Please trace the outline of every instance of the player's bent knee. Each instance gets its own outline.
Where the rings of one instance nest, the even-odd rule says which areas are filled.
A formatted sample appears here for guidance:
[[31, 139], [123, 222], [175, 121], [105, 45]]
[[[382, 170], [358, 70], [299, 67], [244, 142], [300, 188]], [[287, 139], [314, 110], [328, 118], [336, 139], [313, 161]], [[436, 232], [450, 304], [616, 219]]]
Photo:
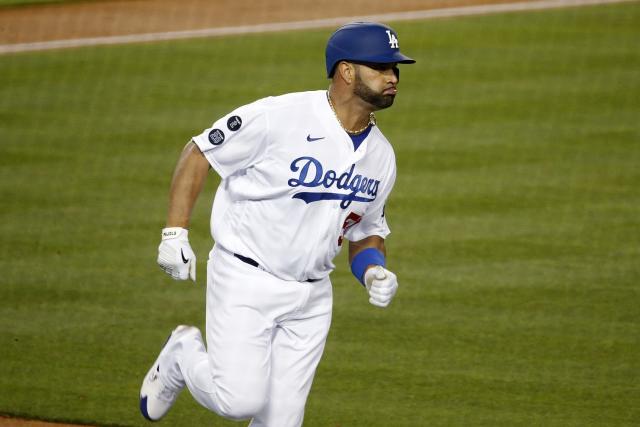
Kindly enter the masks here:
[[220, 412], [219, 415], [232, 420], [245, 420], [253, 417], [258, 413], [259, 413], [266, 403], [266, 398], [261, 396], [230, 396], [222, 400], [219, 405]]
[[240, 373], [233, 377], [224, 376], [220, 376], [215, 379], [217, 387], [216, 397], [217, 397], [217, 412], [223, 417], [234, 420], [242, 420], [254, 417], [257, 413], [261, 411], [267, 402], [268, 384], [265, 376], [258, 373], [254, 373], [247, 378], [239, 379]]

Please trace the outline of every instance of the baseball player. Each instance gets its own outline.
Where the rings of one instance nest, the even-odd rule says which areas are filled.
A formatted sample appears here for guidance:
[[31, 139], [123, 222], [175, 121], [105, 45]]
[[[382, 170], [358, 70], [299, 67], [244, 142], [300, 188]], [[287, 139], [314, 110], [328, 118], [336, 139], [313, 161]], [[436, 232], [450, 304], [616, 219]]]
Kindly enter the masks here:
[[396, 179], [394, 150], [376, 125], [374, 112], [393, 105], [399, 79], [398, 65], [416, 62], [400, 52], [397, 32], [383, 24], [359, 21], [341, 27], [330, 36], [326, 48], [326, 72], [331, 81], [329, 89], [269, 97], [240, 107], [223, 117], [187, 144], [178, 162], [172, 180], [167, 221], [159, 248], [158, 263], [175, 280], [196, 279], [196, 257], [188, 241], [190, 214], [211, 167], [222, 178], [212, 206], [211, 229], [215, 243], [207, 261], [206, 344], [197, 327], [181, 325], [174, 330], [143, 381], [140, 396], [140, 411], [150, 421], [160, 420], [171, 407], [185, 385], [198, 403], [222, 416], [234, 420], [251, 419], [250, 426], [288, 427], [302, 425], [305, 404], [330, 326], [332, 307], [332, 290], [329, 275], [334, 268], [333, 259], [347, 242], [352, 273], [367, 291], [370, 304], [386, 308], [397, 291], [397, 276], [386, 268], [384, 238], [389, 234], [384, 207]]

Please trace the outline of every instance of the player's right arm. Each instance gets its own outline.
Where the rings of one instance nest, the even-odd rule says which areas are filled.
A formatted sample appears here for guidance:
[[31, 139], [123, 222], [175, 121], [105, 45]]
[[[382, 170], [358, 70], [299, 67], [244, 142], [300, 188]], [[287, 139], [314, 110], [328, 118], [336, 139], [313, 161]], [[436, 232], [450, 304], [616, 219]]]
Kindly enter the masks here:
[[189, 142], [183, 150], [174, 171], [170, 189], [168, 210], [166, 226], [162, 231], [162, 240], [159, 246], [157, 262], [164, 271], [176, 280], [185, 280], [190, 278], [195, 282], [196, 274], [196, 258], [188, 240], [188, 228], [193, 208], [206, 180], [210, 166], [207, 160], [195, 143]]
[[201, 133], [193, 138], [185, 147], [175, 169], [171, 185], [166, 226], [162, 233], [162, 241], [159, 248], [158, 263], [171, 277], [177, 280], [195, 279], [196, 271], [195, 263], [196, 258], [188, 242], [188, 228], [194, 205], [203, 187], [210, 168], [214, 169], [219, 176], [224, 179], [240, 170], [248, 168], [260, 160], [266, 151], [268, 130], [263, 104], [269, 100], [261, 100], [239, 108], [219, 119]]
[[210, 166], [208, 161], [194, 142], [190, 141], [184, 148], [174, 171], [170, 189], [168, 213], [167, 218], [166, 227], [177, 227], [188, 228], [193, 208], [206, 180]]

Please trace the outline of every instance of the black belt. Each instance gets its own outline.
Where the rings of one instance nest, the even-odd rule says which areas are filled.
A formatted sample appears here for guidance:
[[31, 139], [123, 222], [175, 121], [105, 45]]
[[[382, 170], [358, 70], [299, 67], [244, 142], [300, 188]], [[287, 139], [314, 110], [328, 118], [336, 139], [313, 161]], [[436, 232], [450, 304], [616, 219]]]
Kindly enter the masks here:
[[[260, 268], [260, 267], [259, 263], [251, 258], [235, 253], [233, 253], [234, 257], [238, 258], [239, 260], [256, 268]], [[320, 281], [322, 279], [308, 279], [304, 281], [306, 282], [310, 282], [311, 283]]]
[[252, 259], [248, 257], [243, 256], [239, 254], [234, 253], [233, 255], [240, 260], [254, 267], [259, 268], [259, 263]]

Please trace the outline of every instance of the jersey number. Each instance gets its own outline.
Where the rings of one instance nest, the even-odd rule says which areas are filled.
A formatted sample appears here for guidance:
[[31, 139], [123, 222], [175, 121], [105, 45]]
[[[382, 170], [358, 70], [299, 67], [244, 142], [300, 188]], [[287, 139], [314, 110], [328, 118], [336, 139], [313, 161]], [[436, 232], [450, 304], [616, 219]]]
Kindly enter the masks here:
[[357, 214], [351, 211], [345, 220], [343, 224], [341, 233], [338, 239], [338, 246], [341, 246], [343, 241], [344, 236], [348, 229], [352, 227], [361, 221], [362, 217], [362, 216]]

